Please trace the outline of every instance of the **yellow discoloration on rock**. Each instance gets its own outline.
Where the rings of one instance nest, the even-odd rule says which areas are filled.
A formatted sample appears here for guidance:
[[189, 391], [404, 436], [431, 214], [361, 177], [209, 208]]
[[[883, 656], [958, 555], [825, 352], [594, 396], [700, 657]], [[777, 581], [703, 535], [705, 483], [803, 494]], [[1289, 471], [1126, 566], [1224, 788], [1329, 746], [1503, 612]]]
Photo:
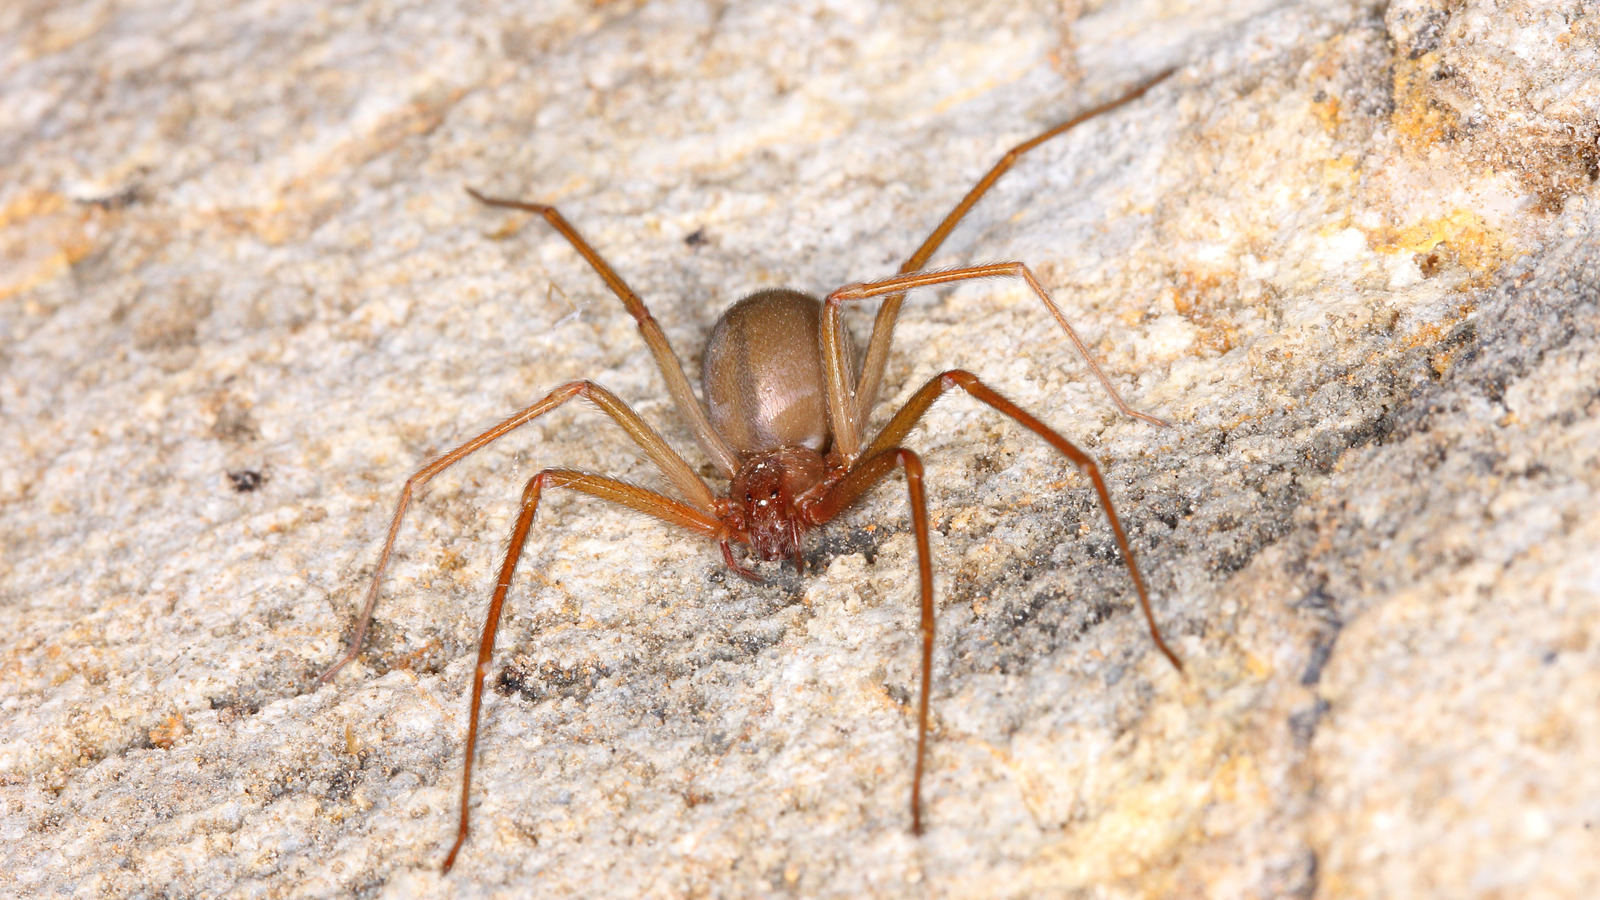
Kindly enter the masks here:
[[1491, 275], [1519, 254], [1505, 234], [1492, 226], [1479, 214], [1466, 209], [1457, 209], [1443, 216], [1426, 218], [1408, 226], [1367, 230], [1368, 246], [1376, 252], [1390, 254], [1406, 252], [1418, 254], [1417, 262], [1424, 275], [1430, 277], [1451, 264], [1464, 268], [1474, 276]]
[[1336, 96], [1328, 95], [1319, 101], [1315, 99], [1311, 105], [1311, 113], [1327, 131], [1332, 132], [1341, 122], [1342, 104]]
[[189, 733], [182, 715], [174, 712], [148, 731], [148, 736], [151, 744], [162, 749], [169, 749], [180, 739]]
[[1230, 306], [1236, 302], [1238, 291], [1231, 273], [1221, 270], [1191, 268], [1177, 274], [1177, 285], [1167, 289], [1174, 309], [1193, 324], [1198, 331], [1194, 344], [1197, 349], [1222, 354], [1237, 346], [1239, 338], [1237, 328], [1230, 314]]
[[25, 191], [0, 210], [0, 301], [6, 300], [49, 282], [66, 272], [72, 265], [88, 256], [95, 246], [89, 231], [91, 213], [87, 208], [74, 209], [62, 194], [46, 191]]
[[1439, 53], [1435, 51], [1423, 54], [1415, 59], [1397, 57], [1394, 61], [1393, 91], [1394, 107], [1391, 122], [1404, 148], [1415, 153], [1422, 153], [1445, 138], [1456, 125], [1456, 119], [1453, 113], [1432, 100], [1427, 86], [1440, 65]]

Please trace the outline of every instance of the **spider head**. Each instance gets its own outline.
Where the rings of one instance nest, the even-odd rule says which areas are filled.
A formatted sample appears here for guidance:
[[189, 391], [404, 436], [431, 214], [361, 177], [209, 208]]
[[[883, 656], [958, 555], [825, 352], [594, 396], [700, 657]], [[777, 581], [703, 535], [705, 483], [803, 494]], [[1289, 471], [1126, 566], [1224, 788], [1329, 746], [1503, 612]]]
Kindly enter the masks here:
[[801, 532], [805, 526], [796, 506], [797, 499], [821, 482], [826, 470], [821, 456], [808, 448], [787, 446], [748, 460], [737, 473], [730, 488], [730, 498], [735, 520], [741, 525], [756, 556], [763, 560], [798, 559]]

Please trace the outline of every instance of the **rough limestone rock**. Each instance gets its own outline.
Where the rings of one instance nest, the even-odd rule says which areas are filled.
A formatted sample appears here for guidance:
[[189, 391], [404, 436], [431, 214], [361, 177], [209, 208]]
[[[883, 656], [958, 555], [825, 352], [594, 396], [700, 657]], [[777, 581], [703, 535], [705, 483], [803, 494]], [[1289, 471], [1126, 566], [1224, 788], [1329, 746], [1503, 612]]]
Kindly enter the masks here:
[[[12, 1], [0, 13], [0, 892], [19, 897], [1590, 897], [1600, 875], [1600, 281], [1600, 16], [1589, 2], [1003, 3], [420, 2], [191, 4]], [[507, 606], [471, 801], [475, 829], [453, 874], [438, 873], [458, 812], [468, 684], [485, 607], [523, 483], [545, 465], [577, 466], [661, 488], [650, 463], [593, 409], [561, 410], [480, 453], [430, 484], [407, 520], [365, 653], [327, 687], [314, 682], [349, 637], [401, 484], [421, 462], [571, 379], [593, 378], [626, 399], [708, 474], [621, 304], [543, 221], [475, 205], [463, 187], [556, 203], [646, 299], [691, 372], [717, 311], [748, 291], [785, 285], [813, 292], [888, 275], [1006, 148], [1170, 66], [1178, 71], [1144, 98], [1036, 150], [1007, 175], [932, 261], [937, 266], [1020, 259], [1039, 273], [1129, 402], [1174, 423], [1162, 429], [1120, 415], [1027, 287], [1001, 279], [915, 293], [903, 314], [877, 423], [936, 371], [967, 367], [1073, 439], [1102, 463], [1183, 675], [1154, 651], [1103, 517], [1083, 477], [1036, 438], [962, 396], [944, 399], [909, 441], [928, 460], [939, 614], [925, 836], [907, 833], [917, 685], [916, 559], [899, 475], [808, 541], [806, 574], [769, 564], [765, 587], [730, 576], [714, 548], [660, 524], [557, 491], [541, 514]]]

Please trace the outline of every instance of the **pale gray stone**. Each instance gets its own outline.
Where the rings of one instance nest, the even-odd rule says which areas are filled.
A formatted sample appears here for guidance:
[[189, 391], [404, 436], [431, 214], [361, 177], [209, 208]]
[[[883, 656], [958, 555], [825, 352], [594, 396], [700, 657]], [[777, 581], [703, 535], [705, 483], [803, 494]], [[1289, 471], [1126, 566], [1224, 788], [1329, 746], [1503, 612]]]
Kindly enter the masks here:
[[[29, 2], [0, 10], [0, 747], [0, 895], [13, 896], [1587, 897], [1600, 880], [1600, 333], [1598, 17], [1587, 3], [939, 3], [139, 4]], [[993, 281], [920, 292], [907, 302], [878, 420], [940, 369], [971, 368], [1101, 462], [1184, 676], [1155, 653], [1102, 516], [1084, 480], [1036, 439], [962, 397], [944, 399], [912, 438], [930, 471], [939, 625], [925, 836], [908, 834], [917, 663], [915, 551], [899, 476], [810, 540], [807, 574], [767, 565], [767, 587], [727, 574], [714, 548], [651, 521], [556, 493], [542, 512], [508, 607], [473, 789], [474, 832], [454, 873], [437, 872], [455, 829], [468, 685], [483, 613], [523, 483], [544, 465], [578, 466], [662, 487], [645, 459], [593, 410], [560, 411], [431, 484], [407, 521], [365, 654], [327, 687], [313, 683], [348, 637], [401, 483], [419, 463], [568, 380], [591, 377], [618, 393], [702, 466], [626, 313], [576, 254], [541, 222], [475, 205], [462, 187], [556, 203], [645, 298], [692, 372], [717, 311], [751, 289], [784, 285], [815, 292], [888, 275], [1005, 148], [1171, 65], [1179, 71], [1141, 100], [1036, 150], [1007, 175], [933, 260], [935, 267], [1018, 258], [1037, 270], [1132, 404], [1174, 421], [1164, 430], [1119, 415], [1025, 286]]]

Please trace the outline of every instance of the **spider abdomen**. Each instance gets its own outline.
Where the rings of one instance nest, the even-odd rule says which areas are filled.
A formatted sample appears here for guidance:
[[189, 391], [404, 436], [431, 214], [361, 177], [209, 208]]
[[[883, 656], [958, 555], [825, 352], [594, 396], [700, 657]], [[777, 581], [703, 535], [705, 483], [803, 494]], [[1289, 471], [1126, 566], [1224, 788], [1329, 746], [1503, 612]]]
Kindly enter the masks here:
[[820, 338], [822, 305], [815, 297], [789, 289], [768, 289], [745, 296], [722, 314], [708, 339], [702, 358], [703, 391], [713, 427], [745, 459], [787, 446], [803, 446], [821, 454], [830, 440], [826, 407], [823, 358]]

